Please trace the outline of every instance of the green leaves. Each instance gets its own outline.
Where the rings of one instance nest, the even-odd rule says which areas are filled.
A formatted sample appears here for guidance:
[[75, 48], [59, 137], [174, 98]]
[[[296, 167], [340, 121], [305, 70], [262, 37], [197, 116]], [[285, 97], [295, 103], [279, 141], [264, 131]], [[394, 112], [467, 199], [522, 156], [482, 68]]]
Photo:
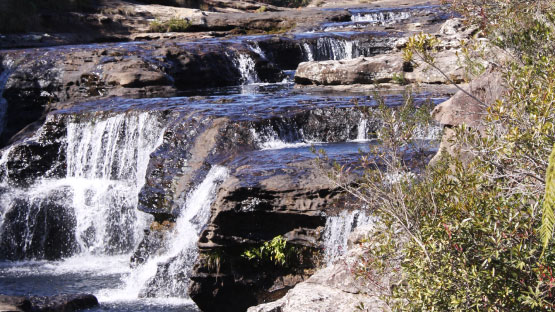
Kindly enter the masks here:
[[243, 252], [242, 257], [251, 261], [253, 261], [260, 265], [270, 264], [281, 267], [287, 267], [290, 261], [297, 256], [298, 250], [293, 246], [288, 245], [286, 240], [281, 235], [275, 237], [270, 241], [265, 242], [259, 247], [249, 249]]
[[542, 215], [542, 221], [540, 229], [540, 234], [543, 248], [542, 255], [545, 253], [545, 249], [548, 248], [549, 243], [553, 235], [555, 224], [555, 214], [554, 210], [555, 204], [555, 145], [549, 158], [549, 164], [546, 173], [546, 180], [545, 195], [543, 204]]

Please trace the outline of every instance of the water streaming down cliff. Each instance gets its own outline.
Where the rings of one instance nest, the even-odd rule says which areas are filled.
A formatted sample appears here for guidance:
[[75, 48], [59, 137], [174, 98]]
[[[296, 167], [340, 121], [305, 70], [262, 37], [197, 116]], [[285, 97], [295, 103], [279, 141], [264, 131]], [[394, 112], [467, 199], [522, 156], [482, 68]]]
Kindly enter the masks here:
[[352, 211], [343, 211], [338, 215], [334, 216], [330, 216], [327, 218], [323, 236], [324, 244], [324, 262], [329, 265], [331, 264], [347, 251], [349, 234], [359, 226], [371, 224], [375, 222], [374, 218], [367, 215], [362, 211], [358, 210]]
[[14, 64], [14, 61], [10, 59], [3, 61], [0, 67], [4, 69], [0, 74], [0, 133], [1, 135], [5, 127], [5, 117], [7, 110], [7, 101], [3, 98], [3, 94], [5, 86], [12, 71], [12, 68]]
[[380, 11], [376, 12], [364, 12], [354, 13], [351, 17], [352, 22], [364, 22], [382, 25], [387, 25], [396, 23], [405, 20], [409, 19], [411, 17], [411, 13], [408, 11]]
[[148, 261], [134, 269], [129, 275], [124, 278], [124, 286], [120, 289], [109, 289], [100, 291], [98, 295], [101, 301], [110, 302], [110, 301], [135, 300], [140, 297], [167, 298], [165, 297], [186, 298], [190, 272], [198, 256], [198, 250], [197, 243], [200, 233], [210, 218], [210, 207], [216, 196], [219, 186], [228, 176], [227, 167], [215, 166], [208, 173], [202, 182], [185, 197], [180, 215], [175, 226], [165, 240], [165, 245], [161, 254], [152, 256]]
[[[10, 186], [10, 181], [1, 181], [6, 189], [1, 198], [4, 220], [10, 219], [10, 223], [2, 222], [0, 230], [2, 250], [10, 252], [12, 258], [54, 258], [71, 255], [76, 253], [107, 254], [125, 253], [131, 251], [141, 238], [141, 231], [145, 227], [147, 215], [137, 211], [138, 193], [143, 184], [150, 153], [162, 142], [163, 125], [156, 115], [147, 113], [127, 113], [107, 117], [77, 118], [67, 118], [65, 144], [66, 176], [58, 179], [42, 178], [27, 188]], [[3, 158], [9, 155], [10, 149], [4, 151]]]
[[350, 59], [360, 56], [367, 56], [364, 47], [359, 47], [359, 42], [355, 39], [328, 37], [322, 37], [317, 39], [314, 43], [303, 42], [301, 46], [303, 50], [306, 60], [309, 61], [337, 60]]
[[255, 68], [256, 64], [254, 60], [250, 55], [242, 53], [238, 53], [234, 59], [235, 65], [239, 72], [241, 76], [241, 84], [246, 85], [255, 83], [260, 81], [257, 73]]

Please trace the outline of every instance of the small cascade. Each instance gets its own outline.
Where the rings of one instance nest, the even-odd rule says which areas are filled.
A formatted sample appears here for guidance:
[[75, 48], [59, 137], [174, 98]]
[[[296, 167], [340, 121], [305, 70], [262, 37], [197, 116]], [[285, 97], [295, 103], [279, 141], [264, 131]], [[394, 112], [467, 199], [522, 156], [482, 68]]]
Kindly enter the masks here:
[[364, 141], [368, 140], [368, 120], [364, 118], [361, 118], [357, 130], [357, 137], [355, 141]]
[[288, 127], [279, 125], [269, 125], [265, 126], [258, 130], [250, 129], [252, 135], [259, 148], [263, 150], [270, 149], [277, 149], [307, 146], [314, 143], [305, 139], [303, 131], [301, 128], [293, 126]]
[[318, 59], [322, 59], [323, 58], [333, 60], [352, 59], [354, 56], [354, 47], [355, 43], [349, 40], [345, 40], [327, 37], [317, 39], [316, 45], [318, 53], [319, 54]]
[[368, 216], [362, 211], [357, 210], [353, 211], [342, 211], [339, 215], [327, 217], [327, 219], [323, 236], [324, 242], [324, 260], [327, 265], [333, 264], [333, 262], [346, 252], [348, 245], [348, 239], [353, 230], [360, 226], [374, 223], [374, 218]]
[[[27, 188], [10, 188], [7, 180], [3, 182], [6, 190], [0, 196], [2, 213], [4, 221], [0, 229], [1, 240], [0, 247], [15, 258], [54, 258], [71, 255], [79, 252], [98, 255], [107, 254], [119, 254], [131, 251], [142, 237], [142, 230], [146, 225], [147, 215], [137, 211], [138, 194], [145, 180], [145, 175], [151, 152], [162, 142], [163, 125], [155, 114], [145, 113], [135, 114], [121, 114], [102, 119], [84, 120], [67, 120], [67, 130], [65, 155], [67, 170], [66, 177], [59, 179], [40, 179], [33, 185]], [[10, 149], [4, 151], [2, 158], [8, 157]]]
[[407, 11], [391, 11], [389, 12], [362, 12], [353, 14], [351, 18], [352, 22], [363, 22], [370, 23], [378, 25], [384, 25], [382, 26], [394, 24], [410, 18], [411, 17], [411, 13]]
[[365, 47], [360, 44], [359, 40], [339, 37], [320, 37], [319, 39], [303, 42], [300, 46], [303, 52], [306, 61], [342, 60], [355, 58], [361, 56], [368, 56], [369, 52], [369, 47]]
[[179, 217], [174, 228], [165, 241], [165, 251], [160, 255], [151, 257], [148, 261], [136, 268], [131, 274], [124, 278], [124, 286], [120, 289], [108, 289], [101, 291], [98, 295], [101, 301], [108, 302], [134, 300], [140, 297], [163, 298], [177, 297], [182, 298], [187, 297], [188, 275], [198, 256], [197, 241], [202, 230], [210, 218], [210, 207], [216, 197], [219, 186], [228, 176], [228, 171], [226, 167], [215, 166], [209, 172], [203, 181], [187, 195]]
[[3, 97], [3, 92], [7, 82], [12, 72], [14, 64], [14, 60], [5, 60], [2, 65], [4, 69], [0, 74], [0, 133], [1, 135], [5, 127], [5, 121], [6, 123], [5, 117], [7, 110], [7, 101]]
[[256, 41], [252, 41], [249, 46], [252, 51], [261, 57], [261, 59], [263, 59], [267, 60], [267, 57], [263, 50], [260, 47], [258, 42]]
[[307, 61], [315, 61], [311, 46], [307, 43], [305, 41], [302, 45], [303, 50]]
[[241, 84], [246, 85], [252, 84], [260, 82], [258, 75], [256, 71], [256, 64], [254, 60], [250, 55], [241, 53], [237, 53], [236, 57], [234, 58], [234, 62], [236, 67], [240, 73], [241, 77]]

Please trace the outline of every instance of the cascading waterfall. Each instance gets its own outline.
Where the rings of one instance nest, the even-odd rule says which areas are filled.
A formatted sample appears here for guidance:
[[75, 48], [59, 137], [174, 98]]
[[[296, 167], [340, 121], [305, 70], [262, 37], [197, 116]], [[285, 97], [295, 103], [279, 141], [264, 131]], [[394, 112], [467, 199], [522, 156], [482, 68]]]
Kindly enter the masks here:
[[364, 118], [361, 118], [357, 130], [357, 137], [355, 141], [365, 141], [369, 138], [367, 138], [368, 134], [368, 120]]
[[267, 59], [267, 57], [263, 50], [260, 47], [257, 41], [252, 41], [249, 46], [252, 51], [258, 55], [263, 59]]
[[259, 148], [264, 150], [269, 149], [294, 148], [295, 147], [309, 146], [310, 144], [317, 143], [305, 139], [304, 133], [301, 127], [291, 125], [283, 127], [284, 126], [277, 125], [277, 131], [273, 125], [267, 125], [258, 130], [250, 129], [250, 130], [254, 140], [257, 144]]
[[177, 297], [182, 298], [187, 297], [188, 275], [198, 256], [197, 241], [202, 230], [210, 218], [210, 207], [216, 196], [220, 185], [228, 176], [227, 167], [215, 166], [209, 172], [203, 181], [192, 191], [186, 197], [180, 215], [172, 232], [165, 241], [165, 250], [161, 255], [153, 256], [143, 264], [138, 267], [128, 276], [124, 280], [124, 286], [120, 289], [109, 289], [101, 291], [97, 296], [104, 302], [134, 300], [140, 297]]
[[4, 89], [9, 77], [12, 72], [14, 64], [14, 61], [10, 59], [4, 60], [2, 66], [4, 69], [0, 74], [0, 133], [1, 135], [5, 127], [5, 117], [7, 110], [7, 101], [3, 97], [3, 93]]
[[353, 50], [354, 52], [354, 41], [349, 40], [345, 40], [327, 37], [317, 39], [316, 47], [319, 55], [318, 59], [323, 58], [334, 60], [351, 59], [354, 57]]
[[241, 82], [243, 85], [247, 85], [259, 82], [260, 81], [258, 75], [256, 71], [255, 64], [256, 66], [254, 59], [250, 55], [241, 53], [237, 53], [236, 57], [234, 59], [235, 64], [241, 75]]
[[[15, 252], [17, 258], [48, 257], [53, 240], [62, 240], [55, 244], [63, 246], [64, 250], [59, 250], [57, 256], [68, 256], [76, 252], [95, 254], [118, 254], [131, 251], [142, 237], [141, 231], [146, 225], [148, 215], [137, 211], [138, 193], [144, 183], [146, 170], [151, 152], [162, 142], [163, 126], [157, 115], [146, 113], [135, 114], [121, 114], [98, 120], [67, 120], [66, 155], [67, 174], [63, 179], [41, 179], [28, 188], [9, 188], [1, 197], [4, 220], [7, 214], [13, 214], [11, 222], [1, 225], [2, 248]], [[2, 157], [8, 157], [10, 150], [5, 150]]]
[[352, 22], [365, 22], [380, 25], [390, 25], [410, 18], [411, 16], [410, 12], [404, 11], [397, 12], [391, 11], [393, 12], [364, 12], [353, 14], [351, 18]]
[[375, 220], [371, 217], [366, 215], [363, 211], [357, 210], [352, 211], [342, 211], [338, 216], [330, 216], [327, 218], [323, 236], [324, 242], [324, 260], [327, 265], [334, 264], [332, 263], [347, 251], [349, 234], [356, 228], [360, 226], [372, 224]]
[[358, 40], [354, 40], [342, 38], [330, 37], [321, 37], [314, 41], [308, 42], [304, 42], [300, 45], [307, 61], [341, 60], [346, 59], [350, 59], [361, 56], [365, 56], [367, 53], [363, 49], [359, 48], [360, 44]]
[[76, 218], [76, 238], [82, 250], [109, 252], [125, 252], [133, 248], [141, 237], [141, 231], [145, 226], [145, 214], [137, 212], [138, 194], [144, 183], [150, 155], [161, 142], [163, 127], [156, 115], [147, 113], [127, 115], [120, 114], [94, 123], [68, 123], [67, 143], [67, 180], [75, 181], [74, 186], [73, 206]]
[[307, 61], [315, 61], [314, 56], [314, 52], [313, 54], [311, 46], [308, 43], [304, 42], [302, 45], [303, 50], [305, 54]]

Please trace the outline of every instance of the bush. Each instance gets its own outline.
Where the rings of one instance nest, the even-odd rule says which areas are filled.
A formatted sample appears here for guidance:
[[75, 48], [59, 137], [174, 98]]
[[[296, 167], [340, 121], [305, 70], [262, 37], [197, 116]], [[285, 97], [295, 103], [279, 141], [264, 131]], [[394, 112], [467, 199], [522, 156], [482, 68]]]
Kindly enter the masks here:
[[150, 23], [150, 32], [184, 32], [188, 31], [191, 26], [191, 22], [187, 19], [172, 18], [172, 19], [163, 22], [158, 20], [156, 20]]
[[243, 252], [242, 257], [253, 262], [258, 266], [268, 265], [282, 267], [288, 267], [297, 260], [299, 251], [293, 246], [289, 245], [285, 239], [281, 236], [276, 236], [270, 241], [264, 242], [261, 246], [257, 247], [251, 248]]
[[296, 8], [306, 6], [312, 1], [308, 0], [263, 0], [259, 2], [266, 3], [272, 5], [284, 7], [292, 7]]
[[[546, 171], [550, 154], [555, 142], [555, 53], [553, 37], [555, 9], [550, 1], [479, 0], [454, 2], [455, 9], [462, 3], [466, 7], [461, 12], [489, 38], [489, 42], [509, 57], [495, 65], [503, 74], [507, 88], [507, 94], [488, 108], [481, 129], [470, 129], [463, 125], [455, 127], [458, 150], [418, 174], [408, 174], [415, 171], [403, 154], [414, 145], [413, 126], [417, 121], [405, 106], [395, 110], [382, 107], [381, 113], [385, 118], [384, 127], [377, 133], [383, 144], [363, 158], [361, 164], [364, 173], [357, 184], [349, 184], [341, 178], [358, 171], [336, 166], [330, 176], [379, 216], [391, 233], [383, 237], [397, 236], [397, 241], [383, 240], [391, 247], [368, 251], [358, 273], [363, 278], [375, 264], [384, 263], [385, 258], [401, 256], [401, 283], [394, 285], [388, 301], [395, 311], [553, 311], [555, 307], [555, 252], [552, 241], [545, 240], [540, 229], [547, 218], [542, 216], [543, 199], [546, 186]], [[430, 46], [423, 35], [412, 39], [414, 52], [405, 54], [410, 58], [417, 55], [433, 64]], [[462, 152], [473, 157], [463, 161]]]

